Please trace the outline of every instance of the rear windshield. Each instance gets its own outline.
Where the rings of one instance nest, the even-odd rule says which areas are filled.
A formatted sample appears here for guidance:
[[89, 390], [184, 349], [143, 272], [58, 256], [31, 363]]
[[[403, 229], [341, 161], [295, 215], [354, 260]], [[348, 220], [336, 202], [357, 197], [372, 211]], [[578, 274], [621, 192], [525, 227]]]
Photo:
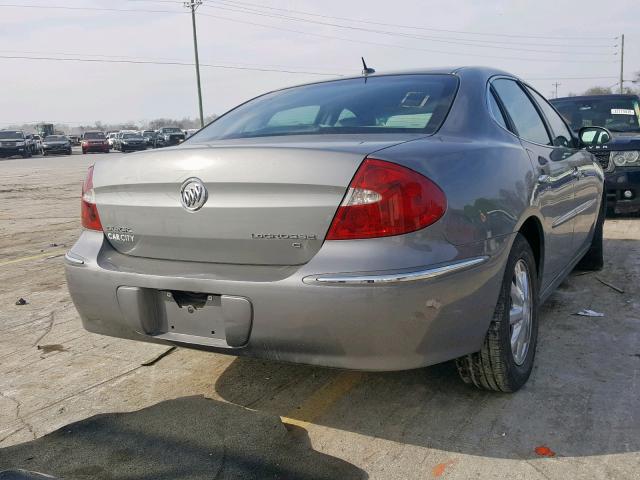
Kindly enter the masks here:
[[575, 131], [587, 126], [601, 126], [615, 132], [640, 132], [640, 106], [637, 98], [614, 98], [584, 99], [564, 99], [551, 102]]
[[50, 135], [45, 138], [46, 141], [63, 141], [67, 139], [65, 136], [61, 135]]
[[223, 139], [260, 137], [265, 136], [372, 133], [416, 133], [431, 134], [438, 130], [448, 112], [457, 88], [457, 78], [451, 75], [392, 75], [386, 76], [341, 80], [291, 88], [270, 93], [252, 100], [227, 113], [191, 137], [191, 141], [199, 142]]
[[84, 138], [87, 139], [104, 139], [105, 137], [104, 133], [100, 132], [88, 132], [84, 134]]
[[181, 129], [177, 128], [162, 128], [163, 132], [168, 133], [183, 133]]
[[0, 139], [23, 139], [23, 132], [21, 131], [0, 131]]
[[124, 133], [122, 136], [122, 138], [129, 139], [137, 138], [141, 138], [139, 134], [135, 133]]

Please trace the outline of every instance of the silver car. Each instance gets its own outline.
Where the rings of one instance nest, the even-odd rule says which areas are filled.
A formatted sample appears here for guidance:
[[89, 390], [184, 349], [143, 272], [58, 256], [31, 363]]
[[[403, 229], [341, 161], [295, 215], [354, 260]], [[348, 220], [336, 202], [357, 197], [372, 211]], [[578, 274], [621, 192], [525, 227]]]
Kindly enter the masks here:
[[[304, 85], [268, 93], [231, 110], [179, 146], [99, 161], [89, 169], [82, 196], [82, 235], [65, 257], [68, 287], [86, 330], [111, 336], [277, 360], [362, 370], [406, 370], [455, 359], [462, 379], [484, 389], [513, 392], [525, 383], [533, 367], [537, 336], [539, 306], [574, 267], [597, 269], [602, 267], [603, 170], [543, 96], [511, 74], [486, 68], [462, 68], [373, 75]], [[592, 126], [580, 133], [592, 141], [595, 134], [606, 140], [606, 130]]]

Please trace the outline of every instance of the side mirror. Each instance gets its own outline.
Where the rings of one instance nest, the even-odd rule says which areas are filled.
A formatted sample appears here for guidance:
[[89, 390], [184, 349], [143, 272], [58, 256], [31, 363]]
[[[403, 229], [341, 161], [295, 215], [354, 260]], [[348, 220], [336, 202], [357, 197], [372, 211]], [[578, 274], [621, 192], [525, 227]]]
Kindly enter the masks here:
[[585, 127], [580, 129], [578, 134], [580, 141], [582, 147], [596, 147], [607, 143], [611, 140], [612, 136], [611, 132], [607, 129], [603, 127], [593, 126]]

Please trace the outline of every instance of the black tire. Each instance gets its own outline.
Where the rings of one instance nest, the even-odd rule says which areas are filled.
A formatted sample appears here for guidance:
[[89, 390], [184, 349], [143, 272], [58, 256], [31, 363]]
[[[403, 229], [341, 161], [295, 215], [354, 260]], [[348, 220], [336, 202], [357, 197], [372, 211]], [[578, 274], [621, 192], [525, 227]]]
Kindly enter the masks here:
[[594, 231], [593, 237], [590, 248], [576, 266], [576, 269], [586, 271], [600, 271], [604, 266], [603, 241], [603, 228], [607, 211], [606, 196], [603, 196], [599, 212]]
[[[494, 315], [480, 351], [456, 359], [457, 368], [462, 381], [481, 389], [502, 392], [516, 392], [527, 382], [533, 368], [538, 332], [538, 296], [539, 284], [535, 259], [531, 248], [524, 236], [518, 234], [511, 249]], [[521, 259], [526, 265], [529, 275], [531, 306], [530, 314], [531, 322], [531, 330], [528, 348], [521, 364], [516, 363], [511, 346], [511, 327], [510, 323], [511, 297], [511, 288], [516, 265]]]

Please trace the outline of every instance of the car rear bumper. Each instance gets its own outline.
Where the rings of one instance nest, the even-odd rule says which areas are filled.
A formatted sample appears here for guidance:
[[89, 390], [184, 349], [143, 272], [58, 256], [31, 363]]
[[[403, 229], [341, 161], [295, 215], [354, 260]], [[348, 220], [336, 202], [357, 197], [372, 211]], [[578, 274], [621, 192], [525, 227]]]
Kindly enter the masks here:
[[[615, 213], [621, 214], [628, 213], [634, 213], [640, 211], [640, 167], [617, 167], [614, 171], [606, 174], [607, 207]], [[630, 192], [631, 198], [625, 195], [626, 192]]]
[[[85, 231], [64, 259], [68, 288], [86, 329], [95, 333], [150, 342], [173, 344], [235, 355], [248, 355], [276, 360], [362, 370], [399, 370], [416, 368], [448, 360], [479, 350], [495, 307], [512, 235], [493, 240], [493, 255], [486, 255], [486, 245], [478, 245], [473, 256], [431, 266], [407, 270], [335, 275], [318, 275], [313, 272], [313, 261], [301, 267], [269, 267], [237, 266], [145, 259], [123, 255], [114, 250], [101, 232]], [[171, 297], [181, 292], [199, 292], [207, 294], [207, 305], [211, 304], [211, 326], [194, 334], [194, 326], [185, 327], [199, 312], [190, 317], [187, 308], [178, 308]]]
[[129, 144], [125, 145], [121, 145], [120, 149], [122, 150], [133, 151], [146, 150], [147, 148], [146, 144], [142, 144], [134, 145]]
[[85, 152], [108, 152], [110, 148], [111, 147], [108, 144], [104, 145], [94, 145], [82, 146], [82, 150]]
[[68, 154], [68, 152], [72, 150], [72, 146], [56, 146], [54, 147], [45, 147], [43, 148], [44, 152], [51, 154]]
[[0, 157], [6, 157], [18, 155], [23, 155], [26, 151], [27, 153], [27, 147], [0, 147]]

